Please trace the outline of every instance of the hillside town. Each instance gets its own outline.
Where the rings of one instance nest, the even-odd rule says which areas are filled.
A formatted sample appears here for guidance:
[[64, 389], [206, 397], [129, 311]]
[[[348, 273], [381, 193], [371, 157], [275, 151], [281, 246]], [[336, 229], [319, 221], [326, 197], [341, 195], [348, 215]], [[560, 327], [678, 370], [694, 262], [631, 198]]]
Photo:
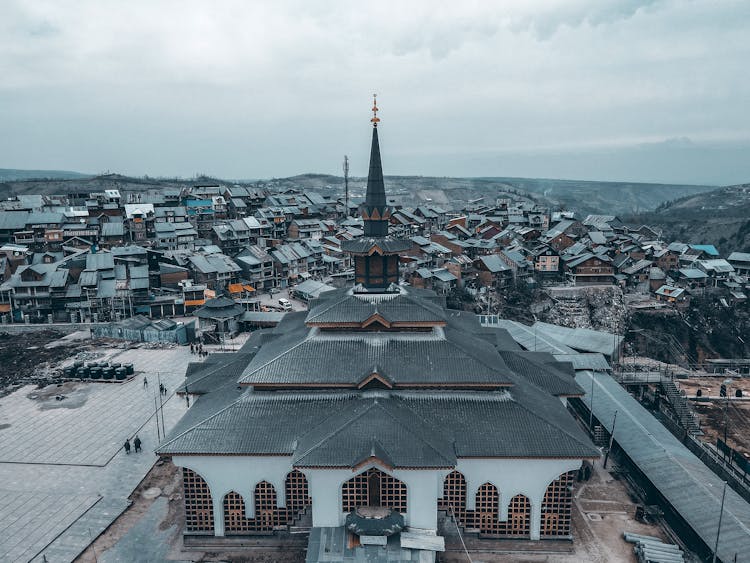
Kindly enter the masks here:
[[[697, 561], [717, 552], [725, 562], [743, 552], [750, 539], [743, 525], [750, 497], [747, 392], [748, 360], [693, 342], [701, 331], [744, 341], [750, 254], [737, 251], [722, 257], [714, 245], [663, 240], [658, 226], [632, 225], [616, 216], [554, 211], [520, 194], [500, 190], [492, 205], [478, 201], [461, 209], [404, 205], [385, 192], [375, 120], [366, 197], [329, 196], [335, 190], [275, 189], [269, 186], [200, 182], [173, 189], [15, 196], [1, 203], [0, 219], [0, 352], [7, 366], [0, 381], [1, 480], [21, 486], [0, 514], [9, 524], [0, 551], [10, 561], [98, 561], [102, 551], [117, 560], [227, 560], [353, 563], [369, 553], [375, 561], [461, 561], [472, 551], [508, 563], [520, 552], [552, 554], [556, 561]], [[22, 484], [24, 463], [46, 468], [32, 493]], [[8, 507], [30, 504], [29, 524]], [[674, 323], [690, 328], [683, 344]], [[714, 546], [717, 521], [726, 536]], [[727, 506], [716, 497], [723, 480]]]
[[[245, 312], [283, 310], [276, 301], [262, 305], [258, 296], [286, 289], [305, 300], [352, 279], [352, 258], [341, 249], [342, 244], [363, 234], [356, 203], [316, 192], [288, 189], [280, 193], [266, 188], [217, 183], [143, 192], [109, 190], [99, 193], [68, 193], [60, 196], [22, 195], [0, 202], [0, 312], [3, 323], [113, 322], [138, 315], [153, 319], [188, 316], [205, 305], [206, 300], [222, 295], [241, 304]], [[411, 240], [411, 248], [400, 257], [403, 283], [448, 294], [460, 291], [478, 312], [493, 313], [497, 297], [520, 286], [534, 288], [600, 286], [620, 287], [635, 309], [688, 308], [693, 298], [712, 294], [728, 309], [746, 303], [750, 272], [750, 253], [737, 251], [721, 256], [714, 245], [662, 240], [658, 226], [628, 225], [615, 215], [577, 215], [569, 211], [553, 211], [522, 198], [501, 197], [490, 204], [478, 204], [453, 211], [429, 204], [411, 208], [389, 201], [394, 210], [389, 221], [393, 235]]]

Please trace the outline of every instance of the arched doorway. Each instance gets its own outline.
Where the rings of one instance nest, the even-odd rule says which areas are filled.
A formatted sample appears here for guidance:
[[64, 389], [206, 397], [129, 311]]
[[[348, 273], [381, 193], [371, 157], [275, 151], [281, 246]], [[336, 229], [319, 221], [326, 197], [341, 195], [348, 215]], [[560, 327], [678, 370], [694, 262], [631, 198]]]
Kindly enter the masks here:
[[407, 513], [407, 488], [405, 484], [394, 477], [375, 468], [371, 468], [353, 477], [342, 485], [342, 511], [349, 513], [362, 506], [381, 506], [391, 508], [401, 513]]

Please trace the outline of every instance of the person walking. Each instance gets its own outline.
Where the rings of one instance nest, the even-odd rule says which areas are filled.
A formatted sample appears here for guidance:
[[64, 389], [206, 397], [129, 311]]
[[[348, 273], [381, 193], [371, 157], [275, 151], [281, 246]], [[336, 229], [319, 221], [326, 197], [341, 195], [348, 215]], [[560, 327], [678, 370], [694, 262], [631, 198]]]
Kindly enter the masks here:
[[134, 440], [134, 442], [135, 452], [138, 453], [141, 451], [141, 441], [137, 434]]
[[146, 377], [144, 375], [143, 383], [143, 387], [144, 389], [148, 388], [148, 381]]
[[123, 447], [127, 455], [128, 454], [129, 454], [131, 450], [131, 446], [128, 438], [127, 437]]

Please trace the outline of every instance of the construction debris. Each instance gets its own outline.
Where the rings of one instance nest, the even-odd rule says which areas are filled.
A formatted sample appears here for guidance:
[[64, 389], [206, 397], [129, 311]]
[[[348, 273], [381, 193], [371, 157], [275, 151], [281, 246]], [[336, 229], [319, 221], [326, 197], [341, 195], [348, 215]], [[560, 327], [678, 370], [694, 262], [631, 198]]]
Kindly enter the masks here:
[[623, 536], [627, 542], [636, 544], [633, 548], [639, 563], [680, 563], [684, 562], [683, 553], [679, 546], [662, 542], [659, 538], [648, 536], [624, 532]]

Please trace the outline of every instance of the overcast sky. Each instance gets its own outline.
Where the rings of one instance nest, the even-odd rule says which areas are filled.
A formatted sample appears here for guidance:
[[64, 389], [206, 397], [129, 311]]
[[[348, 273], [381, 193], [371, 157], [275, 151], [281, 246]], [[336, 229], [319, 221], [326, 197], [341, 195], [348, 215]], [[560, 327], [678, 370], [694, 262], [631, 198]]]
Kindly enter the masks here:
[[229, 178], [268, 178], [311, 172], [340, 174], [344, 153], [350, 156], [353, 176], [367, 174], [371, 93], [379, 94], [381, 146], [386, 174], [469, 176], [514, 176], [723, 184], [750, 182], [750, 0], [567, 0], [310, 2], [257, 2], [53, 0], [0, 0], [0, 167], [191, 176], [199, 172]]

